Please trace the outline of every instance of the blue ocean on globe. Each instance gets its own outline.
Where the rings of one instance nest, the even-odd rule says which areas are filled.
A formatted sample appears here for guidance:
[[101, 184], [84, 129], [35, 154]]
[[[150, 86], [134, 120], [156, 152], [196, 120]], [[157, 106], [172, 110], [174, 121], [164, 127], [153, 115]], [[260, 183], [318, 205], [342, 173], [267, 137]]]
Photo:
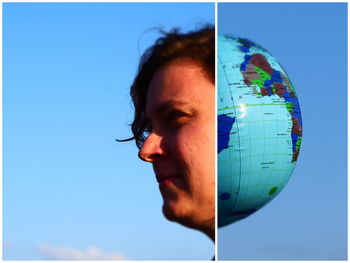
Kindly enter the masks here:
[[302, 120], [298, 98], [292, 83], [285, 71], [275, 58], [261, 46], [249, 40], [231, 35], [218, 35], [218, 42], [218, 158], [218, 224], [220, 228], [250, 215], [262, 207], [276, 197], [287, 183], [294, 170], [299, 155], [302, 138]]

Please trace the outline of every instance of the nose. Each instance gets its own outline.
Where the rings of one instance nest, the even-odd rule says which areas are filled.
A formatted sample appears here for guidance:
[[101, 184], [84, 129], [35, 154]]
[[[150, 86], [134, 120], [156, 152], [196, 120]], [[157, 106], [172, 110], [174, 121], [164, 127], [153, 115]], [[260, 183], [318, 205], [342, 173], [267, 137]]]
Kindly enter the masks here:
[[139, 151], [138, 155], [141, 160], [148, 162], [153, 162], [160, 159], [163, 156], [164, 152], [161, 146], [161, 143], [162, 137], [158, 135], [155, 133], [150, 133], [148, 137], [147, 137]]

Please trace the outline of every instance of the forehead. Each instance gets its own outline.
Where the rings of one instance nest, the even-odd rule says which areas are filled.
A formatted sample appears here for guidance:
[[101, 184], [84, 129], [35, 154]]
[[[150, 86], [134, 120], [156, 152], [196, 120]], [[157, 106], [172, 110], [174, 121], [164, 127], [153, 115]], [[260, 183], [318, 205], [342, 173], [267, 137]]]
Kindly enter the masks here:
[[185, 104], [200, 105], [208, 103], [208, 100], [214, 100], [214, 85], [212, 84], [201, 66], [190, 60], [175, 60], [158, 69], [158, 70], [153, 77], [148, 88], [146, 108], [146, 114], [149, 114], [156, 107], [167, 102], [174, 102], [180, 104]]

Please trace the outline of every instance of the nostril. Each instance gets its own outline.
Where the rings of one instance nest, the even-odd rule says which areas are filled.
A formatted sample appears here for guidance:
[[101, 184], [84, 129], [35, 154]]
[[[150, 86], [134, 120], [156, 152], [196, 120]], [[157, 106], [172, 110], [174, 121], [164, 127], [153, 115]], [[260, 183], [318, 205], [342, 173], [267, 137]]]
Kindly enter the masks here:
[[153, 162], [162, 158], [162, 154], [156, 153], [144, 153], [141, 151], [139, 151], [138, 156], [140, 159], [146, 162]]
[[162, 154], [156, 153], [152, 154], [152, 155], [148, 157], [149, 161], [152, 162], [159, 160], [162, 158]]

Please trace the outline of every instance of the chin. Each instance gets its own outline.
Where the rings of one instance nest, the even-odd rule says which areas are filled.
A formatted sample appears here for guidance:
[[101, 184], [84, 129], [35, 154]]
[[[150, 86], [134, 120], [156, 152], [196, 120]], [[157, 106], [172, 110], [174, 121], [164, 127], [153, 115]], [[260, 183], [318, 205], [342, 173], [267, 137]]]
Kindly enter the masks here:
[[198, 229], [198, 223], [194, 221], [195, 217], [193, 215], [193, 211], [187, 207], [185, 207], [175, 202], [169, 201], [171, 202], [164, 202], [162, 209], [163, 213], [164, 216], [170, 221], [176, 222], [181, 224], [187, 227]]
[[181, 203], [173, 200], [171, 201], [164, 201], [162, 209], [164, 216], [170, 221], [176, 222], [186, 227], [198, 230], [204, 233], [209, 236], [213, 241], [215, 237], [215, 211], [211, 212], [205, 217], [199, 217], [197, 211], [189, 206], [185, 206]]

